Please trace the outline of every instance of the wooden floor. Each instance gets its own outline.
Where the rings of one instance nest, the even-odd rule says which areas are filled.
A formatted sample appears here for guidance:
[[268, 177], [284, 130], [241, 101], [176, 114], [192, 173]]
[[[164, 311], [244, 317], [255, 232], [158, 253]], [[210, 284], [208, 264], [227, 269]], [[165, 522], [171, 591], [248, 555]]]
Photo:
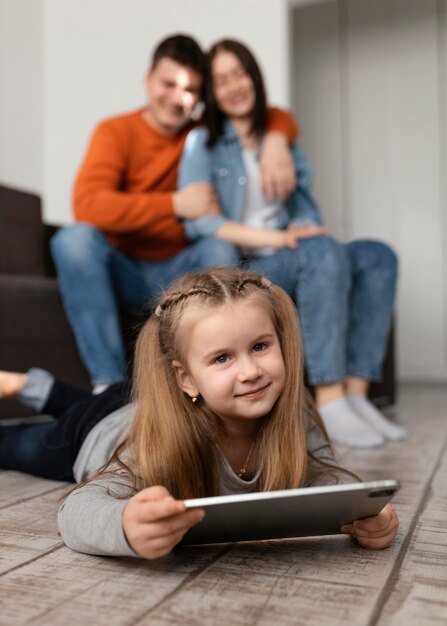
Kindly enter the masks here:
[[380, 626], [447, 624], [447, 386], [424, 386], [402, 387], [399, 401], [393, 411], [397, 420], [410, 428], [411, 438], [406, 442], [387, 445], [377, 451], [340, 452], [345, 463], [361, 474], [364, 479], [395, 478], [402, 482], [402, 488], [394, 500], [402, 525], [396, 542], [387, 550], [374, 552], [360, 548], [345, 536], [239, 544], [216, 548], [184, 548], [157, 563], [134, 559], [99, 558], [75, 553], [64, 546], [58, 534], [55, 522], [59, 499], [67, 489], [66, 485], [11, 472], [0, 472], [0, 625], [95, 626], [186, 624], [195, 625], [251, 625], [274, 626], [282, 624]]

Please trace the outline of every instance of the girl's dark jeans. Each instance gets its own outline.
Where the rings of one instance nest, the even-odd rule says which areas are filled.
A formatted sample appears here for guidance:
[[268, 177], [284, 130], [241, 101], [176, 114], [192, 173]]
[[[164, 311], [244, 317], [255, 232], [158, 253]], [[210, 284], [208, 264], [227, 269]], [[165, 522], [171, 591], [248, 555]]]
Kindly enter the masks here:
[[66, 481], [74, 481], [73, 466], [81, 446], [88, 434], [96, 424], [111, 413], [129, 402], [130, 384], [124, 382], [114, 384], [101, 394], [93, 395], [89, 392], [56, 380], [42, 412], [54, 416], [54, 421], [40, 424], [21, 424], [13, 426], [0, 425], [0, 469], [14, 470], [32, 474], [48, 479]]

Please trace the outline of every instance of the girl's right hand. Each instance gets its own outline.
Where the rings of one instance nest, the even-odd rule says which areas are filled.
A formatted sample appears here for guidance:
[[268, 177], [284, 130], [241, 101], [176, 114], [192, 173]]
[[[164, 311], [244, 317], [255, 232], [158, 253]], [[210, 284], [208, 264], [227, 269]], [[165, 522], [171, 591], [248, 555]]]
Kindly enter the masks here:
[[187, 510], [182, 500], [175, 500], [165, 488], [160, 485], [144, 489], [131, 498], [124, 509], [122, 519], [123, 530], [130, 546], [138, 555], [148, 559], [156, 559], [169, 553], [181, 540], [188, 529], [203, 519], [205, 513], [203, 509]]

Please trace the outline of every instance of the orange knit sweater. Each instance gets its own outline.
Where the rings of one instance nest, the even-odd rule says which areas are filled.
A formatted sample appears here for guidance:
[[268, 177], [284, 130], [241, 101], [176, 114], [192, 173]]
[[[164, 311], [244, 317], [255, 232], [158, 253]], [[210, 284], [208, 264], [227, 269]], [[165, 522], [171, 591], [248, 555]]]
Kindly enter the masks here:
[[[73, 194], [74, 217], [79, 221], [90, 223], [104, 232], [110, 241], [129, 257], [139, 259], [162, 260], [172, 257], [187, 245], [183, 230], [173, 211], [172, 195], [177, 186], [177, 170], [186, 137], [191, 127], [186, 128], [174, 138], [165, 138], [146, 123], [142, 116], [142, 109], [131, 113], [115, 117], [100, 123], [93, 133], [87, 152], [75, 182]], [[284, 132], [291, 142], [295, 139], [298, 132], [296, 123], [289, 113], [276, 109], [270, 109], [268, 130], [278, 130]]]

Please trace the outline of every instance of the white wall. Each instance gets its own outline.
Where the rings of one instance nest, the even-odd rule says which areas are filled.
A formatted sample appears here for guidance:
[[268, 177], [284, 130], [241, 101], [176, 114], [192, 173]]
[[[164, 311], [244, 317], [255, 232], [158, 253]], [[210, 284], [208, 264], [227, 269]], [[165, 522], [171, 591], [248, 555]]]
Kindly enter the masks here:
[[42, 57], [43, 45], [43, 9], [42, 2], [29, 2], [29, 0], [0, 0], [0, 181], [31, 191], [41, 191], [43, 174], [43, 102], [44, 94]]
[[288, 83], [287, 78], [288, 48], [285, 0], [126, 0], [0, 0], [2, 22], [0, 55], [1, 67], [0, 119], [1, 127], [0, 156], [0, 180], [4, 183], [27, 188], [43, 195], [45, 221], [60, 223], [71, 222], [70, 197], [72, 182], [94, 125], [102, 118], [140, 106], [145, 102], [142, 81], [153, 48], [161, 38], [173, 32], [189, 32], [205, 47], [218, 38], [229, 36], [243, 39], [254, 49], [265, 72], [272, 102], [288, 106]]
[[344, 240], [362, 237], [376, 237], [391, 243], [400, 256], [400, 276], [398, 306], [398, 355], [400, 378], [407, 380], [447, 380], [447, 231], [446, 184], [447, 129], [445, 120], [447, 65], [447, 24], [445, 0], [341, 0], [298, 9], [294, 13], [294, 108], [302, 124], [302, 144], [315, 166], [315, 191], [331, 230]]

